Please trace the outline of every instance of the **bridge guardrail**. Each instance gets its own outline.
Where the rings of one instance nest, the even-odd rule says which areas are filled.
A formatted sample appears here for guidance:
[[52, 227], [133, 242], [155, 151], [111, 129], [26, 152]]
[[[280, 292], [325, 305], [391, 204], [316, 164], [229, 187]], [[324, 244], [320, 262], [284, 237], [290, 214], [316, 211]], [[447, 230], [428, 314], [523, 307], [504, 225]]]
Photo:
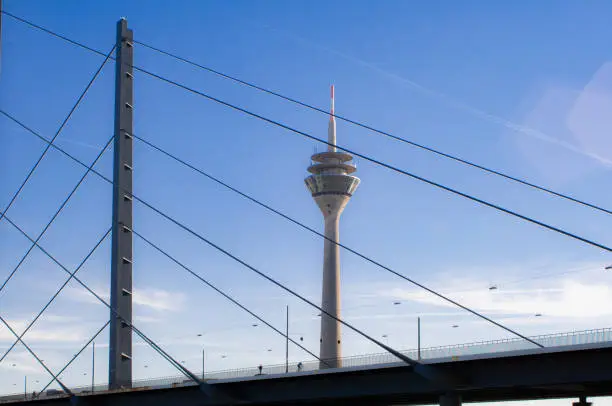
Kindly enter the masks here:
[[[444, 346], [421, 348], [420, 353], [420, 358], [425, 360], [429, 359], [459, 357], [470, 355], [498, 353], [534, 348], [533, 344], [520, 338], [507, 338], [494, 340]], [[554, 347], [612, 342], [612, 328], [604, 328], [534, 336], [529, 337], [547, 347]], [[262, 365], [261, 374], [258, 366], [209, 372], [204, 375], [205, 380], [235, 379], [263, 375], [280, 375], [286, 373], [286, 365], [281, 363], [276, 365]], [[196, 384], [184, 376], [180, 375], [138, 380], [134, 381], [132, 390], [137, 390], [194, 385]], [[399, 362], [396, 357], [389, 353], [376, 353], [341, 358], [343, 367], [350, 367], [369, 366]], [[289, 364], [289, 372], [312, 372], [320, 369], [319, 360]], [[17, 393], [0, 397], [0, 403], [19, 401], [32, 398], [32, 394]], [[92, 389], [90, 385], [72, 388], [74, 393], [90, 393]], [[401, 351], [401, 353], [414, 359], [418, 359], [419, 351], [415, 349]], [[108, 384], [96, 384], [93, 392], [103, 392], [108, 391]], [[53, 388], [54, 394], [50, 395], [48, 390], [42, 397], [55, 397], [64, 393]]]

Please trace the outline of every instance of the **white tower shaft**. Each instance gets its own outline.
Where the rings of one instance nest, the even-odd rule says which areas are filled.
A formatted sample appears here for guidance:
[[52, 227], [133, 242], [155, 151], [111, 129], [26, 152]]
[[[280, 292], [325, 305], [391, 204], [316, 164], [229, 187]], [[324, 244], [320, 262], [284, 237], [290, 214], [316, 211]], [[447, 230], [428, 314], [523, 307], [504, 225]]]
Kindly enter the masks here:
[[323, 214], [325, 223], [325, 233], [323, 266], [321, 330], [320, 349], [321, 368], [341, 367], [341, 337], [340, 308], [340, 265], [339, 234], [339, 219], [345, 207], [360, 181], [357, 177], [350, 175], [356, 171], [350, 154], [336, 151], [336, 125], [334, 113], [334, 89], [332, 85], [331, 94], [331, 108], [328, 132], [328, 147], [326, 152], [317, 153], [312, 156], [312, 163], [308, 170], [312, 175], [306, 178], [305, 182], [318, 206]]
[[341, 214], [349, 199], [349, 196], [333, 195], [325, 195], [314, 198], [324, 213], [325, 231], [323, 269], [322, 298], [321, 307], [324, 312], [321, 315], [321, 327], [320, 358], [326, 362], [326, 367], [341, 367], [342, 348], [341, 341], [341, 323], [337, 320], [341, 318], [340, 291], [340, 262], [339, 237], [339, 222]]

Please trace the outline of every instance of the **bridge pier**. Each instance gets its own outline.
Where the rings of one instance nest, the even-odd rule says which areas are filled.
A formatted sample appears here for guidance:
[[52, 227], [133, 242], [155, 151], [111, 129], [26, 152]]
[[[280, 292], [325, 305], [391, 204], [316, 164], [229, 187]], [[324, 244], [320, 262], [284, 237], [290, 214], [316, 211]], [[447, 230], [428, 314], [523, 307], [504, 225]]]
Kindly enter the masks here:
[[440, 396], [439, 401], [439, 405], [442, 406], [460, 406], [462, 405], [461, 396], [457, 393], [453, 392], [449, 392], [444, 394]]
[[587, 400], [586, 396], [580, 396], [578, 402], [573, 402], [573, 406], [592, 406], [592, 402], [587, 402]]

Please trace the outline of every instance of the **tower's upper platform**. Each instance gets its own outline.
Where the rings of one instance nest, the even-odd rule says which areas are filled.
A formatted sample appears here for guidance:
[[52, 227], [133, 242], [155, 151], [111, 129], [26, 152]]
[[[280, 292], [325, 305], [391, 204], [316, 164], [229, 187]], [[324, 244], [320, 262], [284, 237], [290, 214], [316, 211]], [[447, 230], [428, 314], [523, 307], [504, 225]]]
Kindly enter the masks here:
[[305, 182], [314, 197], [324, 195], [342, 195], [350, 197], [357, 187], [360, 181], [357, 177], [350, 175], [356, 171], [356, 166], [352, 161], [353, 157], [351, 154], [337, 150], [336, 145], [336, 125], [334, 113], [334, 92], [332, 87], [332, 99], [330, 119], [328, 130], [328, 151], [313, 154], [311, 158], [311, 164], [307, 169], [312, 175], [306, 178]]

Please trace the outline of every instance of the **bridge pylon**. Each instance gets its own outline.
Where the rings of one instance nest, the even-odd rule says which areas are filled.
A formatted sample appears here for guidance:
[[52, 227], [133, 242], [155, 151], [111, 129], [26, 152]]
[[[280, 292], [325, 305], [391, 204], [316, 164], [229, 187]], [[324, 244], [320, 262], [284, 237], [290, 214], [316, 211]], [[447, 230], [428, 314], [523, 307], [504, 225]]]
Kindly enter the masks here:
[[109, 389], [132, 388], [132, 264], [133, 258], [132, 209], [133, 121], [133, 33], [128, 27], [126, 18], [122, 18], [117, 24], [115, 95], [113, 198], [112, 203], [113, 209], [111, 257], [111, 272], [110, 305], [118, 314], [110, 313], [109, 366]]

